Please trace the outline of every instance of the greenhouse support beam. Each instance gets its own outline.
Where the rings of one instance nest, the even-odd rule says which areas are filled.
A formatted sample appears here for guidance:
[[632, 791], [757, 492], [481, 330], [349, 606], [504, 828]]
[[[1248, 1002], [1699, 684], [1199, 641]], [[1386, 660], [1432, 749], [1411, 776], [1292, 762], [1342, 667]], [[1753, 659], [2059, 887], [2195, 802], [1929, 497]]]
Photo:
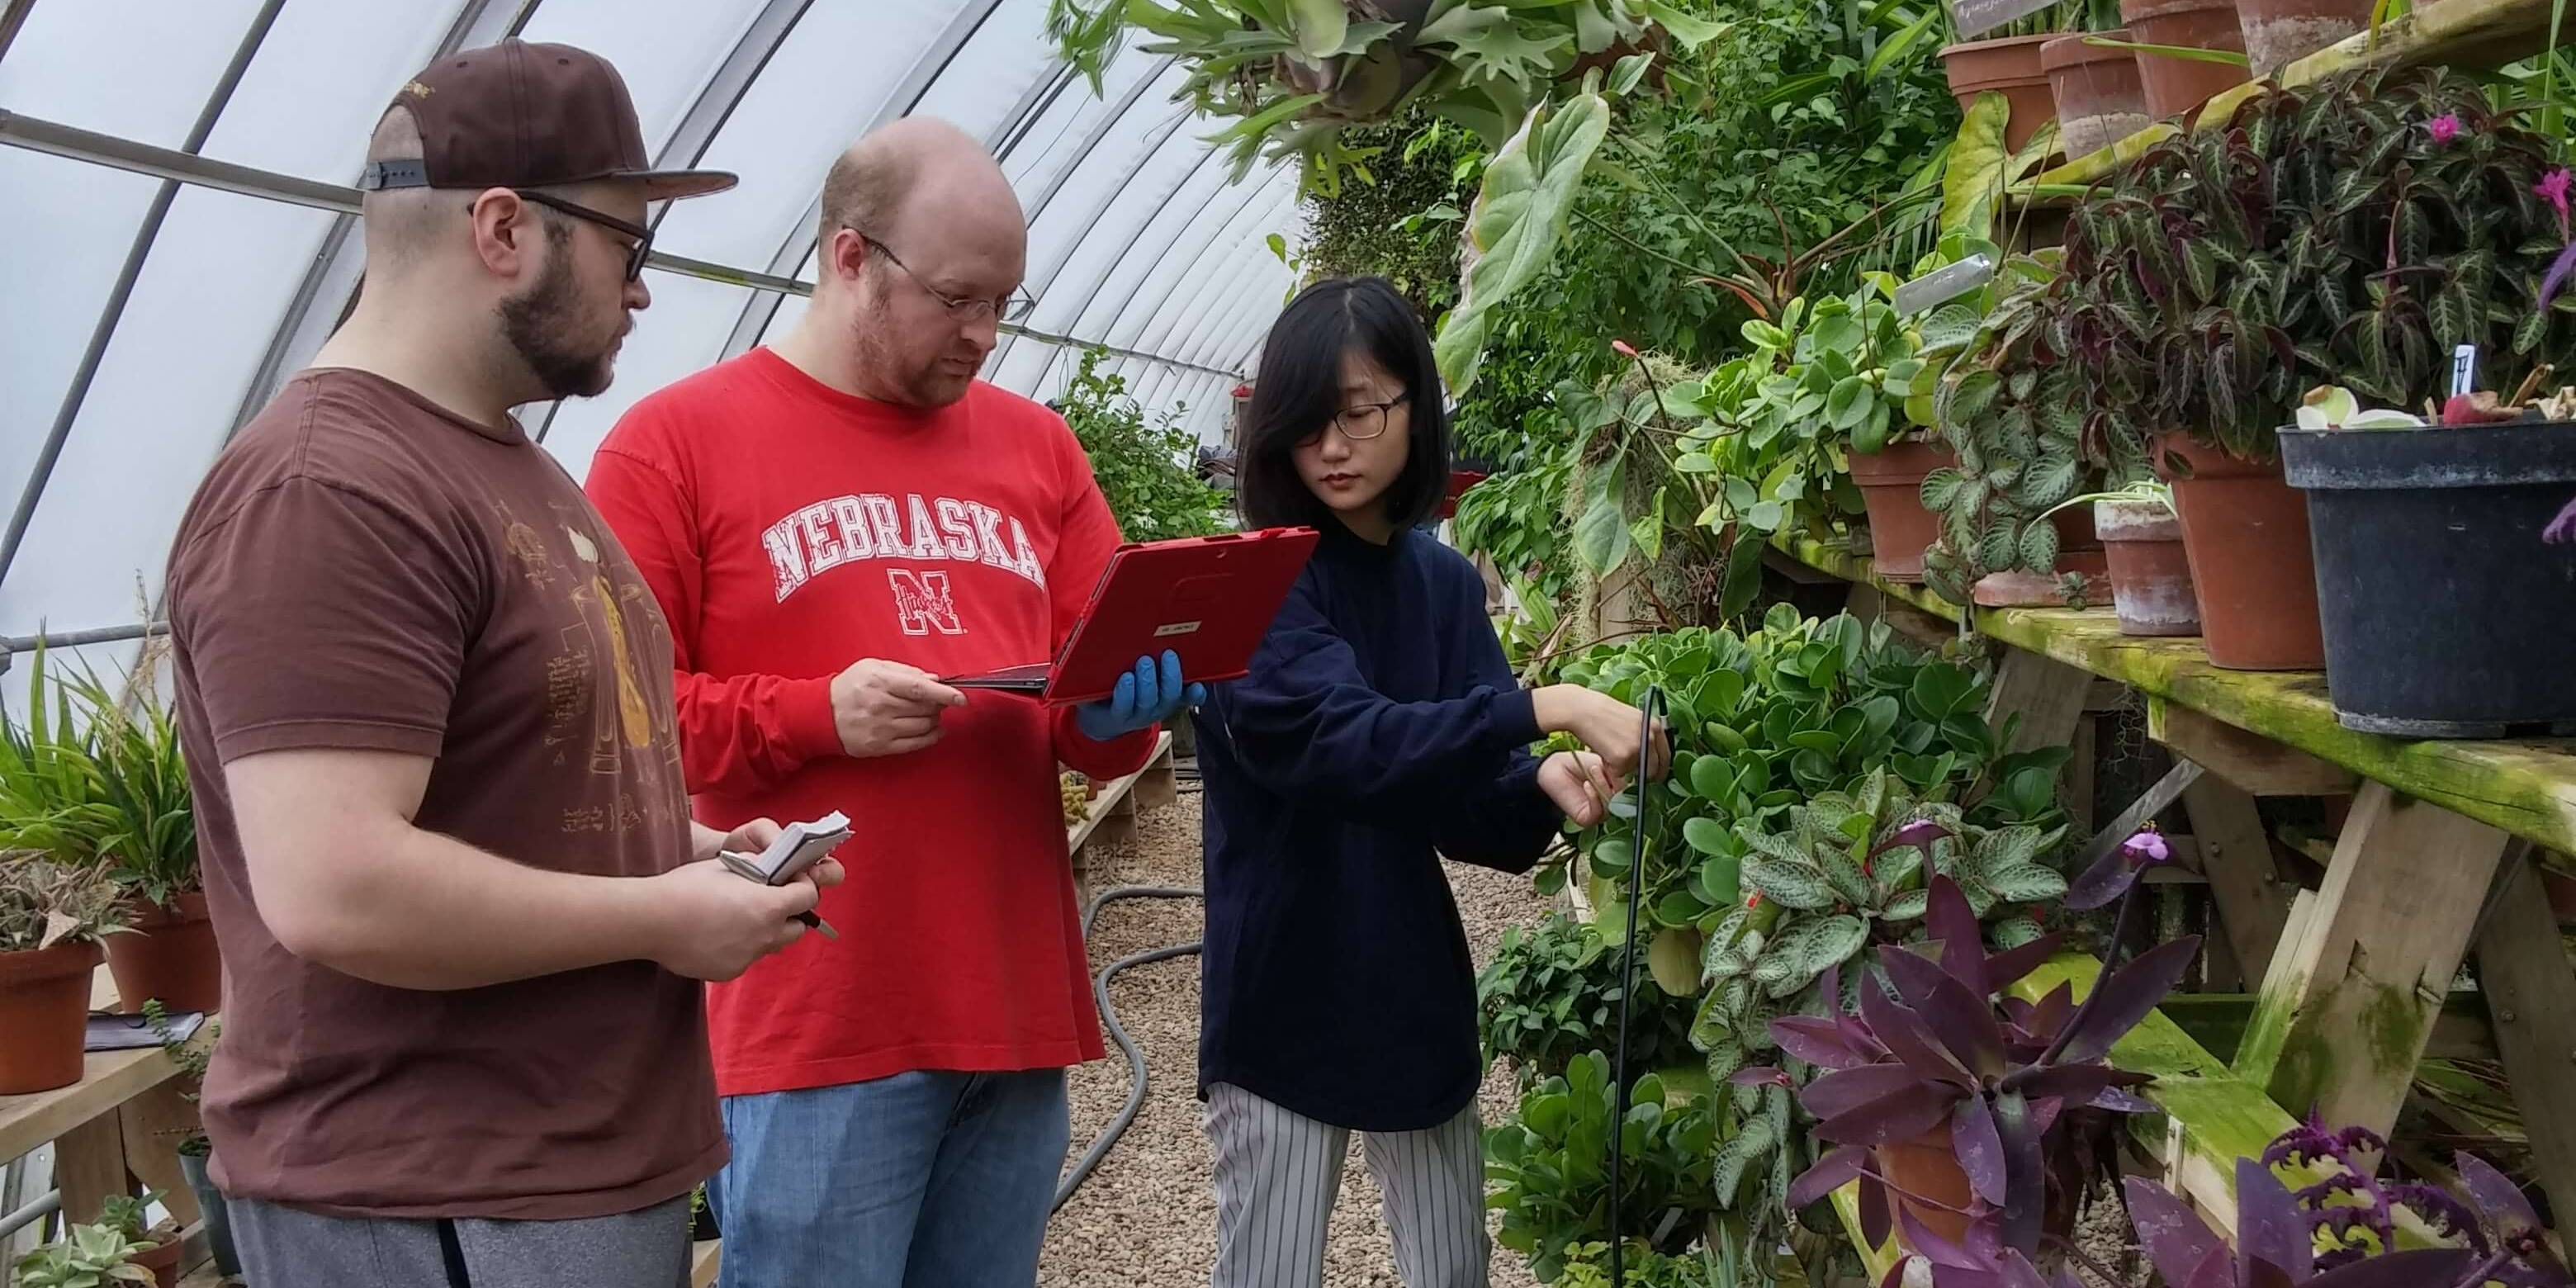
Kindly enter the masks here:
[[41, 649], [49, 651], [110, 643], [120, 643], [168, 634], [170, 627], [168, 621], [154, 621], [149, 623], [12, 637], [0, 637], [0, 673], [5, 673], [16, 655]]
[[[800, 22], [813, 0], [766, 0], [718, 67], [701, 88], [655, 157], [655, 169], [693, 169], [700, 165], [707, 150], [742, 97]], [[674, 204], [666, 202], [652, 219], [657, 231]]]
[[[36, 459], [19, 500], [0, 539], [0, 583], [5, 581], [48, 483], [179, 188], [179, 180], [166, 176], [147, 208]], [[284, 0], [264, 0], [189, 130], [177, 155], [192, 158], [206, 141], [276, 19]]]
[[[0, 143], [188, 184], [344, 214], [358, 213], [360, 196], [355, 189], [212, 159], [0, 110]], [[768, 293], [811, 296], [811, 282], [654, 250], [646, 264], [659, 270]], [[1101, 349], [1145, 362], [1232, 375], [1240, 373], [1184, 362], [1166, 356], [1006, 323], [1003, 332], [1058, 344]]]
[[34, 0], [9, 0], [5, 12], [0, 14], [0, 57], [4, 57], [24, 25], [33, 8]]

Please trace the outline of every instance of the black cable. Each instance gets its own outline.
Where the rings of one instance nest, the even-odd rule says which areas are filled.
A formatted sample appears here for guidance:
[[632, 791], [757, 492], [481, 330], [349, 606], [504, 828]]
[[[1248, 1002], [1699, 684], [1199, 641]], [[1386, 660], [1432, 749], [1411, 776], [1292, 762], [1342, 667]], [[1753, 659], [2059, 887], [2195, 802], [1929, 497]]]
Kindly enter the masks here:
[[[1050, 1212], [1062, 1209], [1140, 1113], [1148, 1090], [1148, 1069], [1141, 1049], [1123, 1027], [1110, 997], [1109, 986], [1116, 975], [1131, 967], [1200, 952], [1202, 940], [1138, 952], [1108, 965], [1095, 978], [1095, 1002], [1109, 1034], [1130, 1063], [1131, 1083], [1124, 1107], [1059, 1183]], [[1109, 903], [1126, 898], [1202, 898], [1203, 892], [1195, 888], [1120, 886], [1102, 892], [1093, 899], [1083, 919], [1084, 940], [1088, 944], [1097, 915]]]
[[1638, 759], [1633, 786], [1636, 801], [1635, 838], [1631, 857], [1616, 1044], [1613, 1057], [1614, 1117], [1609, 1130], [1609, 1193], [1610, 1288], [1624, 1288], [1623, 1235], [1621, 1217], [1623, 1140], [1632, 1093], [1627, 1070], [1629, 1020], [1635, 981], [1635, 959], [1638, 922], [1644, 914], [1641, 904], [1641, 869], [1653, 853], [1649, 837], [1652, 818], [1648, 790], [1653, 758], [1655, 720], [1666, 704], [1660, 688], [1650, 686], [1642, 701]]

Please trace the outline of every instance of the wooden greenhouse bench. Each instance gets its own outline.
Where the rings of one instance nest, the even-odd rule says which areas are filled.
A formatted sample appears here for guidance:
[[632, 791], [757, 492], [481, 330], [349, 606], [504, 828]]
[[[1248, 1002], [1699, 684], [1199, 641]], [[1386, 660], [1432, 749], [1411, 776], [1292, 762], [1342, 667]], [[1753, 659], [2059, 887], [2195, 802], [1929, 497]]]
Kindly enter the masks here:
[[1091, 887], [1084, 849], [1095, 837], [1113, 842], [1134, 837], [1140, 812], [1160, 808], [1175, 801], [1179, 790], [1173, 762], [1173, 733], [1162, 732], [1146, 765], [1135, 773], [1101, 784], [1098, 793], [1089, 802], [1085, 817], [1067, 828], [1067, 841], [1075, 871], [1078, 905], [1088, 908]]
[[[2306, 1113], [2388, 1134], [2427, 1054], [2500, 1057], [2513, 1086], [2543, 1188], [2559, 1213], [2576, 1211], [2576, 978], [2539, 873], [2576, 874], [2576, 740], [2410, 741], [2350, 731], [2337, 724], [2321, 672], [2230, 672], [2210, 664], [2198, 638], [2124, 637], [2108, 609], [1977, 609], [1975, 629], [2002, 645], [1990, 718], [2021, 715], [2014, 746], [2072, 745], [2099, 676], [2143, 696], [2150, 735], [2178, 757], [2160, 805], [2178, 802], [2190, 819], [2194, 855], [2224, 932], [2211, 938], [2260, 989], [2251, 1001], [2178, 997], [2166, 1008], [2232, 1049], [2221, 1062], [2164, 1013], [2114, 1051], [2120, 1065], [2161, 1076], [2150, 1092], [2180, 1131], [2165, 1155], [2212, 1219], [2232, 1217], [2232, 1160]], [[2351, 806], [2314, 892], [2277, 870], [2255, 797], [2351, 793]], [[1778, 548], [1801, 566], [1849, 581], [1887, 614], [1958, 622], [1960, 610], [1923, 587], [1875, 579], [1866, 559], [1815, 541], [1784, 539]], [[2483, 996], [2455, 997], [2451, 982], [2473, 952]]]
[[[189, 1241], [181, 1264], [193, 1266], [208, 1256], [198, 1205], [177, 1164], [178, 1134], [197, 1125], [196, 1106], [182, 1095], [180, 1067], [158, 1047], [86, 1054], [82, 1079], [71, 1086], [29, 1095], [0, 1096], [0, 1162], [18, 1158], [50, 1142], [55, 1146], [54, 1172], [64, 1218], [71, 1223], [95, 1222], [107, 1197], [154, 1189]], [[102, 967], [94, 973], [92, 1008], [112, 1010], [117, 1000], [110, 973]], [[203, 1028], [195, 1041], [207, 1041]]]

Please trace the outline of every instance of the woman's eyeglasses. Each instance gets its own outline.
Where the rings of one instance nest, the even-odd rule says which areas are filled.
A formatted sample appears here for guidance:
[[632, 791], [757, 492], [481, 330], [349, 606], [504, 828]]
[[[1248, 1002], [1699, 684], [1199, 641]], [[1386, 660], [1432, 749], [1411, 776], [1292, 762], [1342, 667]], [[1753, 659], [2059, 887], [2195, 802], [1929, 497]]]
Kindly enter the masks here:
[[[1329, 423], [1351, 441], [1367, 441], [1381, 436], [1387, 428], [1391, 409], [1409, 402], [1409, 394], [1380, 402], [1355, 404], [1344, 408], [1335, 414]], [[1322, 441], [1323, 431], [1319, 430], [1300, 441], [1300, 445], [1310, 445]]]

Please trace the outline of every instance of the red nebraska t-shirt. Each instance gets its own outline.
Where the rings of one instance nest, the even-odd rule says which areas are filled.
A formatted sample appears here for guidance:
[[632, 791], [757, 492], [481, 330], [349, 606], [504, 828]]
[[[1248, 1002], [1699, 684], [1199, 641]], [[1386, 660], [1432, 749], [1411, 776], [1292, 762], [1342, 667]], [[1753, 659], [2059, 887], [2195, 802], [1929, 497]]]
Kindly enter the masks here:
[[839, 809], [853, 820], [853, 838], [839, 850], [849, 881], [824, 893], [819, 911], [840, 933], [837, 941], [814, 934], [707, 995], [719, 1092], [740, 1095], [841, 1084], [922, 1069], [984, 1071], [1060, 1067], [1102, 1055], [1055, 777], [1057, 760], [1104, 778], [1134, 771], [1152, 748], [1152, 730], [1104, 745], [1081, 737], [1067, 707], [1051, 712], [1029, 698], [981, 691], [943, 717], [944, 739], [920, 753], [860, 759], [843, 755], [829, 700], [830, 679], [858, 658], [887, 658], [943, 675], [1049, 660], [1070, 629], [1121, 538], [1078, 443], [1060, 418], [1035, 403], [979, 382], [960, 403], [927, 412], [850, 396], [820, 383], [765, 347], [677, 383], [636, 404], [599, 448], [586, 487], [660, 601], [674, 634], [677, 710], [686, 775], [700, 821], [727, 829], [755, 816], [796, 822]]

